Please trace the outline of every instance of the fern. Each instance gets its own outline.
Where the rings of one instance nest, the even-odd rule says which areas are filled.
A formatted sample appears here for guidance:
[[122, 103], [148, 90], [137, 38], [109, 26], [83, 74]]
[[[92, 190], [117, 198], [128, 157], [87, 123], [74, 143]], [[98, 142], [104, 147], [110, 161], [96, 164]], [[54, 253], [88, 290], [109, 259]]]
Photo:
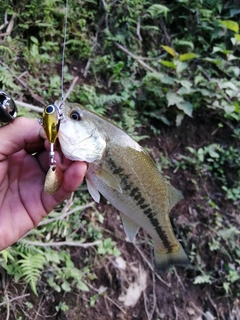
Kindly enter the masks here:
[[211, 279], [211, 275], [209, 274], [202, 274], [204, 275], [200, 275], [196, 276], [196, 277], [193, 283], [196, 284], [200, 284], [207, 283], [211, 284], [212, 283]]
[[0, 49], [1, 55], [5, 53], [10, 55], [12, 58], [13, 54], [13, 53], [10, 48], [6, 47], [7, 46], [0, 45]]
[[126, 37], [124, 33], [117, 33], [116, 35], [111, 37], [111, 40], [119, 43], [125, 46], [126, 44]]
[[14, 76], [10, 73], [8, 69], [4, 67], [0, 67], [0, 77], [1, 87], [4, 91], [6, 88], [10, 88], [16, 91], [20, 90], [20, 87], [15, 84], [14, 81]]
[[102, 94], [98, 96], [95, 94], [90, 97], [89, 98], [89, 104], [86, 105], [87, 108], [99, 114], [100, 115], [104, 115], [106, 112], [106, 106], [110, 106], [114, 104], [118, 104], [122, 102], [123, 100], [123, 98], [122, 97], [117, 95], [117, 94], [108, 95]]
[[117, 95], [118, 94], [107, 95], [102, 94], [102, 95], [97, 96], [96, 95], [95, 102], [96, 107], [102, 107], [106, 105], [111, 105], [115, 104], [120, 103], [124, 100], [123, 99], [122, 97]]
[[166, 19], [167, 15], [167, 14], [169, 10], [166, 6], [158, 4], [155, 4], [151, 6], [147, 9], [147, 11], [151, 16], [154, 19], [160, 18], [159, 17], [162, 13]]
[[224, 152], [224, 150], [222, 146], [220, 144], [216, 143], [214, 143], [210, 144], [209, 146], [207, 146], [204, 148], [206, 151], [207, 152], [211, 155], [211, 152], [216, 150], [220, 152]]
[[26, 254], [22, 254], [20, 255], [24, 258], [18, 261], [18, 263], [20, 267], [21, 275], [24, 279], [30, 286], [33, 292], [38, 296], [37, 292], [36, 285], [39, 278], [46, 262], [46, 260], [44, 256], [40, 254], [35, 254], [35, 255], [28, 253]]

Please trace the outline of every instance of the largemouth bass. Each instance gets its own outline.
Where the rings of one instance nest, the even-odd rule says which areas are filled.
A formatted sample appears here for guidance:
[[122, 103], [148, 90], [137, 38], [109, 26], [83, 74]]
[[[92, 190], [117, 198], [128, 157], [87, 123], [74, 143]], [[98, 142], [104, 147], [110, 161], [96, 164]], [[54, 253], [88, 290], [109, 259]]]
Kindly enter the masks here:
[[176, 203], [182, 198], [182, 194], [167, 182], [159, 172], [153, 160], [143, 148], [121, 129], [110, 121], [90, 111], [78, 104], [57, 101], [55, 104], [64, 115], [59, 128], [58, 136], [62, 151], [67, 158], [76, 161], [84, 161], [88, 163], [88, 170], [85, 176], [89, 192], [95, 201], [99, 202], [101, 194], [115, 207], [119, 210], [122, 218], [124, 229], [130, 241], [133, 241], [140, 227], [146, 230], [154, 242], [156, 269], [160, 272], [164, 272], [172, 265], [184, 265], [188, 263], [188, 258], [181, 245], [174, 235], [169, 217], [169, 212]]

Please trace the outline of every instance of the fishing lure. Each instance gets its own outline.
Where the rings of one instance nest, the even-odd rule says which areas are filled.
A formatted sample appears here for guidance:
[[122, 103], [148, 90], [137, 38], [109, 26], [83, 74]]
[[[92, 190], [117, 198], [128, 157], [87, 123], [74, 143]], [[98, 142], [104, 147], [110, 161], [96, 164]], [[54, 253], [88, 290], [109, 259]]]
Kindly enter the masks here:
[[45, 192], [50, 195], [56, 192], [59, 188], [63, 178], [62, 170], [58, 167], [54, 158], [54, 145], [56, 141], [60, 124], [61, 115], [60, 108], [58, 108], [54, 105], [49, 105], [44, 108], [42, 117], [39, 121], [43, 128], [46, 134], [47, 139], [50, 144], [49, 159], [49, 166], [50, 166], [45, 179], [44, 188]]
[[17, 116], [17, 108], [15, 103], [11, 96], [2, 90], [0, 88], [0, 122], [8, 123], [14, 120]]

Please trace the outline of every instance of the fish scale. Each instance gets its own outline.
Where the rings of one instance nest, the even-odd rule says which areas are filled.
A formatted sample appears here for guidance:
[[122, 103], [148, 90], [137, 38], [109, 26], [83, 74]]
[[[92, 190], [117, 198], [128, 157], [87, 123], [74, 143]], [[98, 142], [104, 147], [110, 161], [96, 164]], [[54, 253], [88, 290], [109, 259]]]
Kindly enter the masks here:
[[[128, 200], [135, 203], [137, 210], [138, 217], [141, 211], [145, 215], [146, 215], [162, 241], [167, 251], [171, 251], [172, 247], [179, 245], [172, 231], [168, 215], [170, 208], [168, 201], [161, 201], [161, 199], [168, 199], [167, 185], [164, 180], [160, 175], [156, 167], [151, 158], [143, 152], [136, 151], [127, 147], [114, 159], [120, 163], [122, 167], [124, 164], [126, 168], [132, 168], [129, 170], [125, 171], [124, 175], [128, 177], [128, 183], [126, 184], [127, 190], [126, 190], [125, 185], [122, 180], [121, 179], [120, 185], [123, 190], [122, 198], [128, 196]], [[103, 168], [111, 171], [114, 162], [111, 157], [111, 163], [110, 167], [106, 167], [109, 163], [108, 159], [105, 159]], [[117, 154], [114, 145], [111, 149], [111, 154]], [[120, 180], [123, 174], [120, 173], [116, 179]], [[157, 196], [150, 191], [153, 187]], [[151, 169], [143, 170], [148, 167]], [[141, 172], [141, 176], [139, 177], [139, 172]], [[117, 208], [121, 211], [124, 211], [120, 208]], [[112, 172], [114, 175], [114, 170]]]

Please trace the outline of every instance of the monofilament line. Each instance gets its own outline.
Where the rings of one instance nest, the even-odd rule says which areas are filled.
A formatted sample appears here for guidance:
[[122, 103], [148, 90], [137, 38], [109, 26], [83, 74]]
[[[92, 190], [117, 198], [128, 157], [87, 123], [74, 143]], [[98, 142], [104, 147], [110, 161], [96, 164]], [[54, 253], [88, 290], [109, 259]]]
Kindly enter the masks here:
[[64, 63], [65, 55], [66, 39], [67, 33], [67, 29], [68, 13], [68, 0], [66, 0], [65, 12], [65, 16], [64, 31], [64, 40], [63, 44], [62, 59], [62, 68], [61, 73], [62, 71], [61, 79], [61, 83], [62, 97], [62, 101], [64, 101], [64, 84], [63, 86], [64, 78], [64, 67], [65, 61]]

